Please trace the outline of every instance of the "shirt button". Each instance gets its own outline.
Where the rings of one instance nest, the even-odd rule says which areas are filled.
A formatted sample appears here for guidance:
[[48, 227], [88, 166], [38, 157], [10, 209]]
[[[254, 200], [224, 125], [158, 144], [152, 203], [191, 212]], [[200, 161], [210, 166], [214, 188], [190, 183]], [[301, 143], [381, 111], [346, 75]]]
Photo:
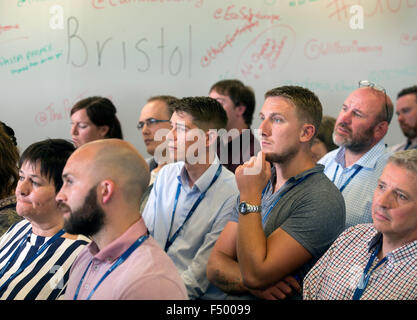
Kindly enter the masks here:
[[87, 291], [89, 289], [89, 285], [87, 284], [85, 284], [84, 287]]

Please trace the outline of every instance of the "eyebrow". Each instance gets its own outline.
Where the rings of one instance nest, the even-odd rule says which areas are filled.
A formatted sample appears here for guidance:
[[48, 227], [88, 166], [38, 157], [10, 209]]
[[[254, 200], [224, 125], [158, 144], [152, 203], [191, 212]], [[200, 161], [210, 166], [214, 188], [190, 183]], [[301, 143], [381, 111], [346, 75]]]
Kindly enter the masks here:
[[[277, 112], [273, 112], [271, 113], [270, 113], [268, 117], [279, 116], [285, 116], [281, 113]], [[259, 116], [266, 116], [261, 112], [260, 111]]]
[[[410, 197], [410, 193], [402, 189], [398, 188], [393, 188], [394, 191], [399, 192], [404, 194], [408, 197]], [[378, 178], [378, 183], [381, 184], [385, 185], [385, 186], [389, 185], [387, 183], [379, 179]]]
[[190, 127], [186, 125], [182, 122], [176, 122], [174, 123], [178, 128], [178, 126], [183, 127], [189, 129], [190, 129]]
[[66, 179], [70, 176], [72, 175], [69, 173], [63, 173], [62, 175], [62, 179]]
[[[45, 178], [41, 175], [35, 174], [29, 174], [28, 176], [32, 178], [44, 179]], [[25, 174], [25, 172], [21, 169], [19, 169], [19, 174]]]

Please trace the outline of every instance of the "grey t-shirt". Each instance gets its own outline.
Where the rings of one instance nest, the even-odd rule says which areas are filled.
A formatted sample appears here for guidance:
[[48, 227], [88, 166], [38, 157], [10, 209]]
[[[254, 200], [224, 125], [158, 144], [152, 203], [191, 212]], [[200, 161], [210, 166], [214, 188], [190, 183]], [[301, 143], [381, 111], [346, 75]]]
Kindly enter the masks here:
[[[281, 228], [302, 245], [312, 255], [312, 259], [293, 274], [303, 279], [310, 269], [325, 252], [344, 229], [345, 225], [345, 205], [343, 197], [338, 189], [327, 177], [323, 172], [325, 166], [318, 164], [313, 168], [289, 179], [277, 192], [273, 193], [273, 183], [276, 171], [272, 170], [272, 176], [263, 193], [262, 202], [262, 215], [264, 231], [267, 237], [277, 229]], [[236, 205], [231, 221], [238, 222], [239, 213]], [[301, 296], [293, 296], [298, 299]]]

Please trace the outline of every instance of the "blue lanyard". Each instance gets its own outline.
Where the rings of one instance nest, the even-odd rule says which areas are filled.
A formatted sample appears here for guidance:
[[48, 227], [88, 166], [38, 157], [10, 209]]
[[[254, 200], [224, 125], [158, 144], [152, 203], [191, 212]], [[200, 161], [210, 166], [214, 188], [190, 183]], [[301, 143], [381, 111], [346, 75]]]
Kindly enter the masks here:
[[[311, 172], [295, 182], [292, 186], [280, 194], [278, 197], [270, 207], [267, 213], [263, 216], [262, 220], [262, 224], [264, 224], [267, 218], [272, 210], [276, 205], [281, 198], [287, 193], [291, 190], [309, 177], [318, 172]], [[265, 187], [262, 193], [262, 199], [266, 188], [266, 187]]]
[[[92, 296], [107, 276], [113, 271], [129, 257], [131, 253], [141, 245], [149, 236], [150, 235], [146, 234], [137, 239], [117, 260], [106, 272], [101, 278], [94, 288], [93, 289], [88, 296], [86, 300], [90, 300]], [[73, 300], [77, 300], [78, 295], [83, 282], [87, 272], [89, 268], [92, 263], [92, 260], [91, 260], [81, 278], [75, 293]]]
[[365, 268], [360, 280], [354, 293], [353, 300], [359, 300], [365, 290], [368, 283], [371, 275], [374, 270], [376, 269], [387, 260], [387, 257], [385, 257], [371, 270], [369, 270], [377, 255], [379, 251], [382, 246], [381, 242], [380, 245], [375, 249], [368, 262]]
[[[404, 150], [408, 150], [408, 149], [411, 145], [411, 141], [408, 141], [405, 147], [404, 146]], [[415, 147], [414, 145], [412, 149], [417, 149], [417, 145]]]
[[[346, 187], [351, 181], [360, 171], [363, 167], [359, 165], [355, 171], [347, 180], [339, 190], [341, 191], [339, 192], [343, 192], [343, 191]], [[339, 164], [338, 163], [332, 180], [333, 184], [335, 181], [339, 166]]]
[[[22, 264], [17, 271], [13, 274], [2, 284], [0, 288], [0, 292], [16, 277], [28, 266], [38, 257], [58, 238], [64, 233], [64, 230], [61, 230], [51, 238], [38, 249], [36, 253], [30, 257], [26, 263]], [[32, 232], [31, 228], [23, 237], [16, 249], [13, 253], [11, 257], [3, 268], [0, 272], [0, 279], [4, 275], [11, 263], [25, 243], [29, 238]]]
[[187, 221], [189, 220], [198, 206], [205, 196], [210, 187], [215, 183], [220, 174], [222, 169], [222, 165], [219, 165], [219, 166], [210, 184], [205, 191], [201, 193], [199, 197], [190, 210], [182, 224], [177, 230], [173, 236], [169, 240], [169, 236], [171, 232], [173, 225], [174, 218], [179, 197], [181, 189], [181, 185], [182, 184], [178, 183], [177, 190], [174, 202], [174, 206], [172, 214], [171, 223], [169, 231], [167, 236], [167, 240], [165, 246], [165, 252], [167, 252], [169, 248], [176, 239]]

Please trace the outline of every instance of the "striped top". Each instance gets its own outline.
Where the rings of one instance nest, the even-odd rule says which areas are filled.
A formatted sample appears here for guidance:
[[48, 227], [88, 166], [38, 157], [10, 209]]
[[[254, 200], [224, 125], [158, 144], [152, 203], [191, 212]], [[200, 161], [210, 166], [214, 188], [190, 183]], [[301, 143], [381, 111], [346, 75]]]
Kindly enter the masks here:
[[[370, 224], [360, 224], [346, 230], [338, 238], [310, 271], [304, 280], [303, 295], [304, 300], [351, 300], [357, 286], [371, 255], [382, 239], [381, 234]], [[387, 261], [379, 266], [371, 274], [370, 279], [361, 298], [363, 300], [417, 300], [417, 239], [404, 245], [387, 254]], [[376, 258], [371, 267], [371, 271], [380, 260]]]
[[[39, 248], [52, 237], [47, 237], [37, 236], [31, 232], [31, 225], [26, 219], [12, 226], [0, 239], [0, 275], [7, 263], [12, 257], [13, 259], [0, 279], [0, 300], [52, 300], [64, 293], [68, 280], [70, 267], [81, 250], [88, 244], [89, 240], [83, 236], [79, 236], [74, 240], [62, 237], [57, 239], [9, 283], [3, 286], [14, 273], [36, 253]], [[26, 239], [20, 247], [22, 239]], [[17, 249], [17, 253], [13, 255]]]

